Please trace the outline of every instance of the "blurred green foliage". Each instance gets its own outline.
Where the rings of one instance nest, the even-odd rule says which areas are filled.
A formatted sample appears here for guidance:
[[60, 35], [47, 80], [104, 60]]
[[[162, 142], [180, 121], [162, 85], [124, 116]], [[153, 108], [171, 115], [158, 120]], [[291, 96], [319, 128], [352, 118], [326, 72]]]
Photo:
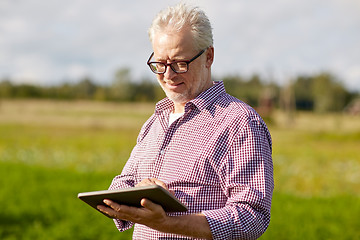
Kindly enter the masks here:
[[[135, 143], [138, 132], [142, 124], [153, 111], [153, 104], [120, 104], [92, 102], [73, 102], [16, 100], [18, 101], [3, 101], [0, 107], [0, 205], [0, 239], [131, 239], [131, 230], [119, 234], [112, 221], [77, 199], [77, 193], [82, 192], [106, 189], [114, 176], [120, 173]], [[260, 239], [360, 239], [357, 217], [360, 215], [360, 184], [359, 180], [360, 162], [358, 151], [360, 143], [360, 117], [336, 114], [320, 115], [309, 113], [297, 113], [295, 122], [288, 126], [281, 113], [273, 113], [273, 124], [269, 127], [273, 138], [273, 153], [275, 186], [270, 227]]]

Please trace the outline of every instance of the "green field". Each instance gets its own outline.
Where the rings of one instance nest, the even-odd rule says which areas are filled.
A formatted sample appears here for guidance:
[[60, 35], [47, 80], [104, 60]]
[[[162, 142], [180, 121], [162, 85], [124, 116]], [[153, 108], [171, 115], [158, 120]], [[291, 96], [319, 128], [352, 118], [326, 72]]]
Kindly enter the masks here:
[[[119, 233], [110, 220], [78, 200], [76, 196], [78, 192], [107, 189], [113, 177], [120, 172], [136, 140], [137, 134], [142, 124], [153, 111], [153, 104], [122, 104], [91, 102], [19, 101], [0, 101], [0, 205], [0, 239], [131, 239], [131, 231]], [[273, 139], [273, 152], [275, 187], [270, 228], [260, 239], [360, 239], [360, 154], [360, 117], [338, 114], [316, 115], [308, 113], [297, 113], [291, 121], [282, 112], [275, 112], [269, 126]]]

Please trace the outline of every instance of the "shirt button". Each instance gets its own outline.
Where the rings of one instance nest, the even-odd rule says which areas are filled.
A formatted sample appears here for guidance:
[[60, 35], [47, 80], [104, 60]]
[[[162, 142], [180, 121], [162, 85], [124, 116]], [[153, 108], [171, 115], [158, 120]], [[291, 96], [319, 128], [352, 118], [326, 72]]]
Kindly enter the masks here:
[[165, 151], [163, 148], [160, 152], [160, 155], [162, 155], [166, 152]]

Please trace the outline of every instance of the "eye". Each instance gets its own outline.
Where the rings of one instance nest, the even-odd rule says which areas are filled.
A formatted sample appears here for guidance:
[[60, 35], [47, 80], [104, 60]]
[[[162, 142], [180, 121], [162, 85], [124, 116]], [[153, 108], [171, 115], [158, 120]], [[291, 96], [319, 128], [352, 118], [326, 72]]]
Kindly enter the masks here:
[[186, 69], [187, 67], [187, 63], [185, 62], [178, 62], [177, 64], [180, 69]]
[[174, 69], [175, 68], [177, 71], [182, 72], [187, 71], [187, 63], [185, 62], [177, 62], [172, 65]]
[[157, 72], [163, 72], [165, 69], [165, 65], [163, 63], [157, 62], [152, 62], [154, 63], [150, 63], [149, 65], [152, 71]]

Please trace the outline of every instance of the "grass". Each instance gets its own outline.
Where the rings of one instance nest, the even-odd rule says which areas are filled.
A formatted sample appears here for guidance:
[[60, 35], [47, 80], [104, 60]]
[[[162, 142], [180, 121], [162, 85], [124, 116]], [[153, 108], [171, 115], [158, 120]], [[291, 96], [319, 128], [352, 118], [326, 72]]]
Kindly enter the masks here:
[[316, 240], [321, 239], [333, 240], [344, 239], [360, 239], [359, 222], [357, 219], [360, 213], [360, 202], [358, 197], [350, 195], [341, 195], [329, 197], [302, 197], [281, 193], [276, 190], [273, 200], [271, 222], [269, 228], [260, 239], [305, 239], [309, 240], [312, 239]]
[[[0, 105], [0, 205], [0, 239], [131, 239], [131, 231], [119, 233], [111, 221], [89, 207], [76, 198], [78, 192], [104, 189], [108, 187], [112, 178], [120, 172], [134, 145], [141, 125], [153, 111], [153, 104], [118, 104], [91, 102], [14, 101], [2, 101]], [[360, 183], [359, 179], [360, 161], [358, 150], [360, 143], [360, 118], [355, 116], [337, 115], [316, 115], [305, 113], [298, 113], [292, 123], [284, 114], [277, 112], [270, 126], [274, 144], [273, 153], [275, 181], [275, 189], [272, 208], [272, 217], [270, 227], [260, 239], [360, 239], [359, 225], [357, 219], [360, 214]]]
[[360, 164], [360, 158], [357, 150], [360, 145], [360, 139], [359, 132], [347, 133], [304, 131], [306, 130], [284, 130], [274, 129], [273, 133], [274, 143], [274, 148], [273, 155], [276, 186], [277, 191], [304, 196], [332, 196], [342, 194], [351, 194], [360, 197], [360, 184], [359, 180]]
[[129, 240], [132, 232], [119, 233], [113, 225], [112, 221], [84, 204], [76, 197], [78, 192], [84, 191], [84, 189], [102, 189], [108, 185], [110, 180], [108, 174], [100, 173], [81, 173], [69, 170], [61, 169], [56, 169], [38, 166], [31, 166], [21, 163], [16, 163], [2, 162], [0, 170], [3, 186], [0, 191], [2, 196], [1, 201], [3, 206], [0, 211], [0, 239], [7, 239], [108, 239], [122, 237]]

